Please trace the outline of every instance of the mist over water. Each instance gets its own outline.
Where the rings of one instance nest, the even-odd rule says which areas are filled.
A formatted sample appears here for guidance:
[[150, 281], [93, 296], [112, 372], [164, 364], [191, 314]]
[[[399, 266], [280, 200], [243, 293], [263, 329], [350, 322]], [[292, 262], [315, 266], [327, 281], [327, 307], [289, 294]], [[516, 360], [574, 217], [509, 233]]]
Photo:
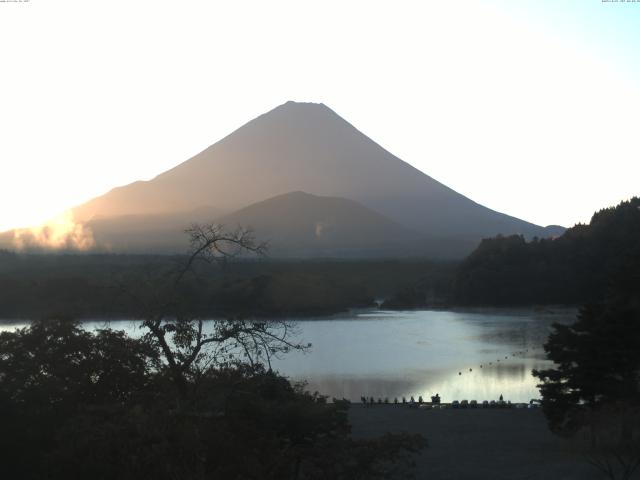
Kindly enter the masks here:
[[[493, 400], [501, 396], [513, 402], [526, 402], [540, 396], [532, 369], [549, 367], [542, 348], [553, 323], [573, 323], [576, 312], [572, 308], [549, 311], [494, 309], [476, 309], [449, 311], [420, 310], [414, 311], [359, 311], [318, 319], [297, 319], [297, 342], [313, 344], [309, 353], [293, 352], [272, 361], [273, 368], [294, 381], [306, 381], [308, 389], [333, 397], [359, 401], [361, 396], [392, 399], [422, 395], [425, 400], [438, 392], [444, 402], [466, 399]], [[83, 324], [89, 329], [109, 327], [125, 331], [132, 336], [139, 336], [142, 332], [137, 321], [121, 320], [107, 323], [103, 321], [87, 321]], [[24, 322], [11, 322], [0, 325], [0, 331], [25, 326]]]

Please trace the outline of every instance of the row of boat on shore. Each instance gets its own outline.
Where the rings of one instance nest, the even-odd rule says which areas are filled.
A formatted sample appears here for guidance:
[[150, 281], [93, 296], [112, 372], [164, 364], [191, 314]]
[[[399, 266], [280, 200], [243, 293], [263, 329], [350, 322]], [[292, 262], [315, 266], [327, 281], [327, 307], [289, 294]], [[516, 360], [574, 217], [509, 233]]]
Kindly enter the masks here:
[[540, 401], [533, 399], [528, 403], [518, 402], [520, 403], [512, 403], [511, 401], [497, 400], [485, 400], [481, 402], [474, 400], [455, 400], [450, 403], [443, 403], [439, 401], [423, 402], [421, 396], [417, 402], [413, 398], [409, 401], [403, 398], [401, 402], [396, 398], [392, 403], [387, 399], [383, 400], [379, 398], [377, 402], [372, 398], [361, 397], [361, 403], [365, 406], [369, 407], [377, 405], [386, 405], [405, 406], [422, 409], [494, 409], [498, 408], [503, 409], [507, 408], [526, 409], [540, 408]]

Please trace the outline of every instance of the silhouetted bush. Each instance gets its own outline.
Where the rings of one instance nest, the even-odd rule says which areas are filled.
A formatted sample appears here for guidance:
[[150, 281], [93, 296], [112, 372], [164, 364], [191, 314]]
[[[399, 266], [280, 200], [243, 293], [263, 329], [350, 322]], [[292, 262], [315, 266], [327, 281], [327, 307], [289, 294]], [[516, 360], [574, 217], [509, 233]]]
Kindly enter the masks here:
[[128, 338], [124, 333], [110, 330], [85, 331], [76, 323], [67, 320], [49, 319], [20, 330], [0, 334], [0, 460], [5, 478], [36, 479], [187, 479], [221, 478], [236, 479], [335, 479], [386, 478], [390, 472], [406, 472], [411, 466], [411, 454], [425, 445], [420, 436], [396, 435], [370, 441], [356, 441], [350, 438], [346, 402], [332, 404], [258, 365], [237, 364], [224, 367], [200, 369], [188, 378], [188, 396], [181, 395], [152, 341]]

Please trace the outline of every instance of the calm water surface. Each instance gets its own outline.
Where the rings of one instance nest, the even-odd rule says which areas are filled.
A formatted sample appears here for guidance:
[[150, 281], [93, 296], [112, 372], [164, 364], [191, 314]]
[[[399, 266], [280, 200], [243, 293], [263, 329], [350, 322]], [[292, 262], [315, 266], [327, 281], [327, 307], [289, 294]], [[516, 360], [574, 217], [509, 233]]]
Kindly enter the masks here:
[[[485, 309], [458, 311], [361, 311], [320, 319], [297, 320], [298, 341], [314, 345], [309, 353], [294, 352], [272, 362], [275, 369], [294, 380], [307, 380], [309, 389], [331, 396], [359, 401], [361, 396], [390, 399], [422, 395], [425, 399], [438, 392], [445, 402], [466, 399], [486, 400], [496, 399], [501, 395], [513, 402], [523, 402], [540, 396], [536, 387], [537, 381], [531, 374], [532, 369], [549, 367], [542, 348], [553, 322], [569, 323], [575, 320], [575, 310], [555, 310], [549, 311]], [[116, 329], [123, 329], [134, 335], [139, 334], [136, 321], [111, 321], [110, 326]], [[105, 322], [87, 321], [87, 328], [104, 328]], [[12, 322], [0, 326], [0, 330], [11, 330], [19, 324]]]

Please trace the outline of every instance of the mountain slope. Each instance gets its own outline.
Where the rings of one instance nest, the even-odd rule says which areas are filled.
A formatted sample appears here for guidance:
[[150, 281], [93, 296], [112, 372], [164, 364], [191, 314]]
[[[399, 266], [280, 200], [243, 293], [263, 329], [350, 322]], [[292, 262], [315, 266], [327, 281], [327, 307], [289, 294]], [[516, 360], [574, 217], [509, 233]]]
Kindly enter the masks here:
[[184, 253], [188, 247], [188, 239], [185, 231], [191, 224], [211, 222], [220, 215], [219, 211], [212, 207], [203, 207], [193, 210], [160, 214], [150, 214], [124, 215], [108, 217], [96, 217], [85, 224], [91, 232], [97, 249], [110, 252], [127, 253]]
[[251, 227], [257, 239], [268, 241], [270, 253], [276, 256], [352, 257], [385, 256], [405, 256], [411, 252], [416, 253], [421, 247], [420, 235], [351, 200], [334, 197], [322, 197], [300, 192], [291, 192], [251, 205], [220, 219], [220, 222], [230, 228], [237, 226]]
[[292, 192], [258, 202], [231, 214], [220, 217], [215, 211], [209, 208], [167, 214], [128, 215], [96, 218], [85, 224], [90, 228], [97, 247], [111, 252], [156, 253], [162, 252], [181, 253], [188, 248], [188, 239], [184, 231], [190, 224], [212, 222], [223, 224], [230, 230], [240, 226], [252, 229], [258, 241], [269, 243], [269, 255], [277, 257], [393, 257], [424, 254], [426, 247], [420, 235], [353, 201], [341, 198], [316, 196], [301, 192]]
[[507, 215], [490, 210], [457, 193], [394, 156], [364, 135], [324, 105], [288, 102], [253, 120], [189, 160], [147, 182], [138, 182], [118, 188], [75, 209], [75, 217], [83, 222], [96, 217], [138, 214], [155, 214], [193, 210], [204, 205], [212, 205], [221, 211], [229, 213], [256, 202], [284, 193], [299, 190], [319, 195], [352, 199], [404, 226], [434, 239], [457, 239], [465, 244], [478, 242], [481, 237], [503, 234], [521, 233], [527, 235], [546, 236], [543, 228]]

